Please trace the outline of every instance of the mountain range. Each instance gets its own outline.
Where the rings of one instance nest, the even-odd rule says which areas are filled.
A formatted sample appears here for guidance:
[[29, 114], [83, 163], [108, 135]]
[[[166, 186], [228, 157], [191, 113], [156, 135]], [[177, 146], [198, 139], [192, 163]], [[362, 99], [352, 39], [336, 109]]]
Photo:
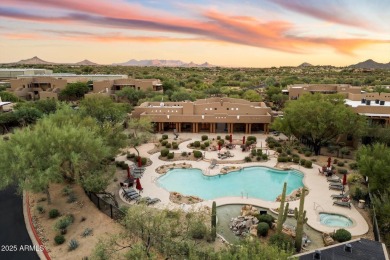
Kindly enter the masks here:
[[[149, 66], [166, 67], [215, 67], [215, 65], [210, 64], [206, 62], [202, 64], [197, 64], [192, 62], [188, 63], [184, 62], [180, 60], [162, 60], [158, 59], [146, 60], [138, 60], [132, 59], [128, 61], [123, 63], [114, 63], [110, 65], [117, 66], [141, 66], [145, 67]], [[6, 64], [34, 65], [58, 65], [63, 64], [67, 65], [84, 66], [95, 66], [100, 64], [95, 63], [86, 59], [82, 61], [74, 63], [59, 63], [49, 62], [41, 59], [36, 56], [32, 58], [18, 61], [19, 62], [11, 62]], [[369, 58], [368, 60], [355, 64], [346, 67], [354, 68], [367, 69], [390, 69], [390, 63], [379, 63]], [[296, 67], [309, 67], [316, 66], [309, 63], [305, 62]]]
[[[152, 60], [138, 60], [132, 59], [128, 61], [123, 63], [114, 63], [111, 65], [118, 66], [146, 66], [169, 67], [216, 67], [206, 62], [202, 64], [196, 64], [192, 62], [186, 63], [180, 60], [160, 60], [156, 59]], [[63, 64], [67, 65], [86, 66], [90, 66], [101, 65], [99, 64], [95, 63], [85, 59], [85, 60], [79, 62], [73, 63], [58, 63], [50, 62], [43, 60], [36, 56], [33, 57], [33, 58], [21, 60], [17, 62], [12, 62], [8, 64], [32, 65], [50, 65]]]

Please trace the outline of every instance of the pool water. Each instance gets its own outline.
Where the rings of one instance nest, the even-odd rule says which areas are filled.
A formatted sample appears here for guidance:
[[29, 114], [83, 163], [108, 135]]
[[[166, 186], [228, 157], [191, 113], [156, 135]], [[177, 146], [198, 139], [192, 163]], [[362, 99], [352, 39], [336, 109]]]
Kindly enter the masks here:
[[245, 197], [256, 198], [268, 201], [274, 201], [282, 193], [283, 187], [283, 183], [287, 181], [287, 194], [298, 188], [303, 187], [302, 178], [303, 180], [303, 174], [295, 170], [282, 171], [265, 167], [248, 167], [237, 171], [231, 172], [227, 174], [214, 176], [205, 176], [200, 169], [174, 169], [157, 179], [159, 186], [171, 192], [175, 191], [185, 195], [191, 195], [199, 197], [206, 200], [209, 200], [217, 198], [234, 196], [235, 197]]
[[353, 225], [353, 221], [349, 218], [345, 216], [337, 214], [325, 213], [319, 213], [320, 219], [320, 223], [326, 226], [333, 227], [348, 227], [352, 225]]

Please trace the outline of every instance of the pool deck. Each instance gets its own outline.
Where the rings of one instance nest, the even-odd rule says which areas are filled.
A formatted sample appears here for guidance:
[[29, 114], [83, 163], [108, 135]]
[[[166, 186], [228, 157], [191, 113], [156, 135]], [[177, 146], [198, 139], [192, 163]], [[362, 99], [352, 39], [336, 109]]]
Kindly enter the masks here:
[[[214, 169], [208, 169], [211, 159], [216, 159], [220, 162], [224, 160], [218, 160], [218, 151], [206, 151], [204, 160], [196, 161], [163, 161], [158, 158], [161, 153], [156, 153], [152, 155], [146, 153], [154, 148], [154, 143], [148, 143], [138, 148], [140, 152], [141, 156], [150, 158], [152, 165], [147, 167], [141, 180], [143, 188], [142, 196], [156, 197], [162, 200], [154, 206], [161, 208], [181, 208], [185, 210], [206, 206], [211, 207], [213, 201], [217, 202], [217, 206], [232, 204], [249, 204], [260, 207], [269, 208], [279, 208], [280, 203], [276, 202], [264, 201], [260, 199], [250, 198], [246, 198], [245, 193], [240, 197], [226, 197], [214, 199], [191, 205], [180, 205], [173, 203], [169, 200], [170, 193], [157, 185], [156, 180], [162, 174], [158, 174], [155, 169], [159, 166], [185, 162], [192, 165], [192, 168], [199, 168], [207, 175], [214, 175], [219, 174], [221, 169], [225, 166], [238, 166], [242, 167], [259, 166], [265, 166], [273, 168], [276, 164], [277, 160], [273, 150], [268, 151], [270, 159], [268, 161], [254, 162], [241, 164], [219, 163]], [[304, 173], [303, 184], [309, 189], [309, 193], [305, 198], [305, 209], [308, 220], [307, 224], [316, 230], [323, 232], [332, 232], [338, 228], [325, 226], [320, 223], [319, 218], [319, 213], [322, 212], [344, 215], [352, 220], [354, 224], [346, 228], [354, 236], [359, 236], [367, 233], [369, 229], [368, 224], [351, 202], [351, 208], [336, 206], [332, 205], [334, 201], [331, 197], [332, 194], [339, 194], [341, 191], [331, 190], [328, 189], [329, 183], [324, 176], [320, 175], [318, 170], [320, 167], [313, 163], [313, 168], [309, 169], [293, 164], [291, 168], [296, 169]], [[179, 138], [191, 138], [191, 140], [179, 144], [179, 148], [176, 152], [192, 152], [192, 149], [186, 148], [189, 143], [200, 139], [202, 134], [185, 134], [181, 133]], [[235, 156], [228, 160], [239, 160], [243, 159], [251, 153], [249, 152], [242, 152], [238, 145], [235, 149], [229, 150]], [[267, 135], [259, 134], [251, 134], [257, 137], [257, 144], [259, 149], [261, 144], [265, 148]], [[299, 207], [299, 200], [289, 202], [289, 208]], [[234, 134], [232, 138], [242, 140], [243, 134]], [[132, 163], [126, 160], [126, 156], [119, 156], [116, 160], [122, 160]], [[210, 137], [216, 137], [218, 134], [206, 134]]]

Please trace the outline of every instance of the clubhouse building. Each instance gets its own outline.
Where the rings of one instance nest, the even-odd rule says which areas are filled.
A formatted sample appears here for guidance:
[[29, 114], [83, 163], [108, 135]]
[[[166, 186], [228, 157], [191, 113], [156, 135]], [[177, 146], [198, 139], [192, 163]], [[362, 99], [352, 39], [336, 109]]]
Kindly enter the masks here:
[[252, 102], [241, 99], [212, 97], [214, 98], [201, 99], [196, 101], [170, 102], [145, 102], [135, 108], [131, 115], [134, 118], [141, 118], [148, 117], [155, 125], [155, 131], [159, 132], [176, 130], [178, 132], [188, 132], [197, 133], [202, 132], [217, 133], [221, 133], [225, 132], [229, 133], [240, 132], [247, 134], [263, 132], [268, 133], [270, 124], [272, 120], [272, 110], [262, 102]]

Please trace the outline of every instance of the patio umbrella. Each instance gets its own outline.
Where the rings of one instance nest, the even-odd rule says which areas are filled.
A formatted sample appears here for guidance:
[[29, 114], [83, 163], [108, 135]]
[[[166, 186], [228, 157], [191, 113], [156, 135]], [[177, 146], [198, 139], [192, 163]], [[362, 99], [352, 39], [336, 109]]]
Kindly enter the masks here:
[[219, 142], [218, 147], [219, 152], [221, 149], [221, 144]]
[[331, 165], [331, 157], [328, 157], [328, 162], [327, 160], [328, 164], [327, 167], [329, 168]]
[[128, 165], [127, 170], [127, 178], [130, 179], [131, 177], [130, 171], [130, 167]]
[[245, 144], [245, 138], [247, 137], [243, 136], [243, 143], [241, 144]]
[[232, 143], [232, 134], [230, 134], [230, 143]]
[[138, 177], [136, 180], [136, 189], [142, 191], [140, 190], [144, 190], [143, 189], [141, 185], [140, 180]]
[[139, 155], [138, 160], [138, 167], [141, 167], [142, 165], [141, 158]]
[[342, 184], [345, 185], [347, 184], [347, 180], [345, 172], [343, 176], [343, 180]]

